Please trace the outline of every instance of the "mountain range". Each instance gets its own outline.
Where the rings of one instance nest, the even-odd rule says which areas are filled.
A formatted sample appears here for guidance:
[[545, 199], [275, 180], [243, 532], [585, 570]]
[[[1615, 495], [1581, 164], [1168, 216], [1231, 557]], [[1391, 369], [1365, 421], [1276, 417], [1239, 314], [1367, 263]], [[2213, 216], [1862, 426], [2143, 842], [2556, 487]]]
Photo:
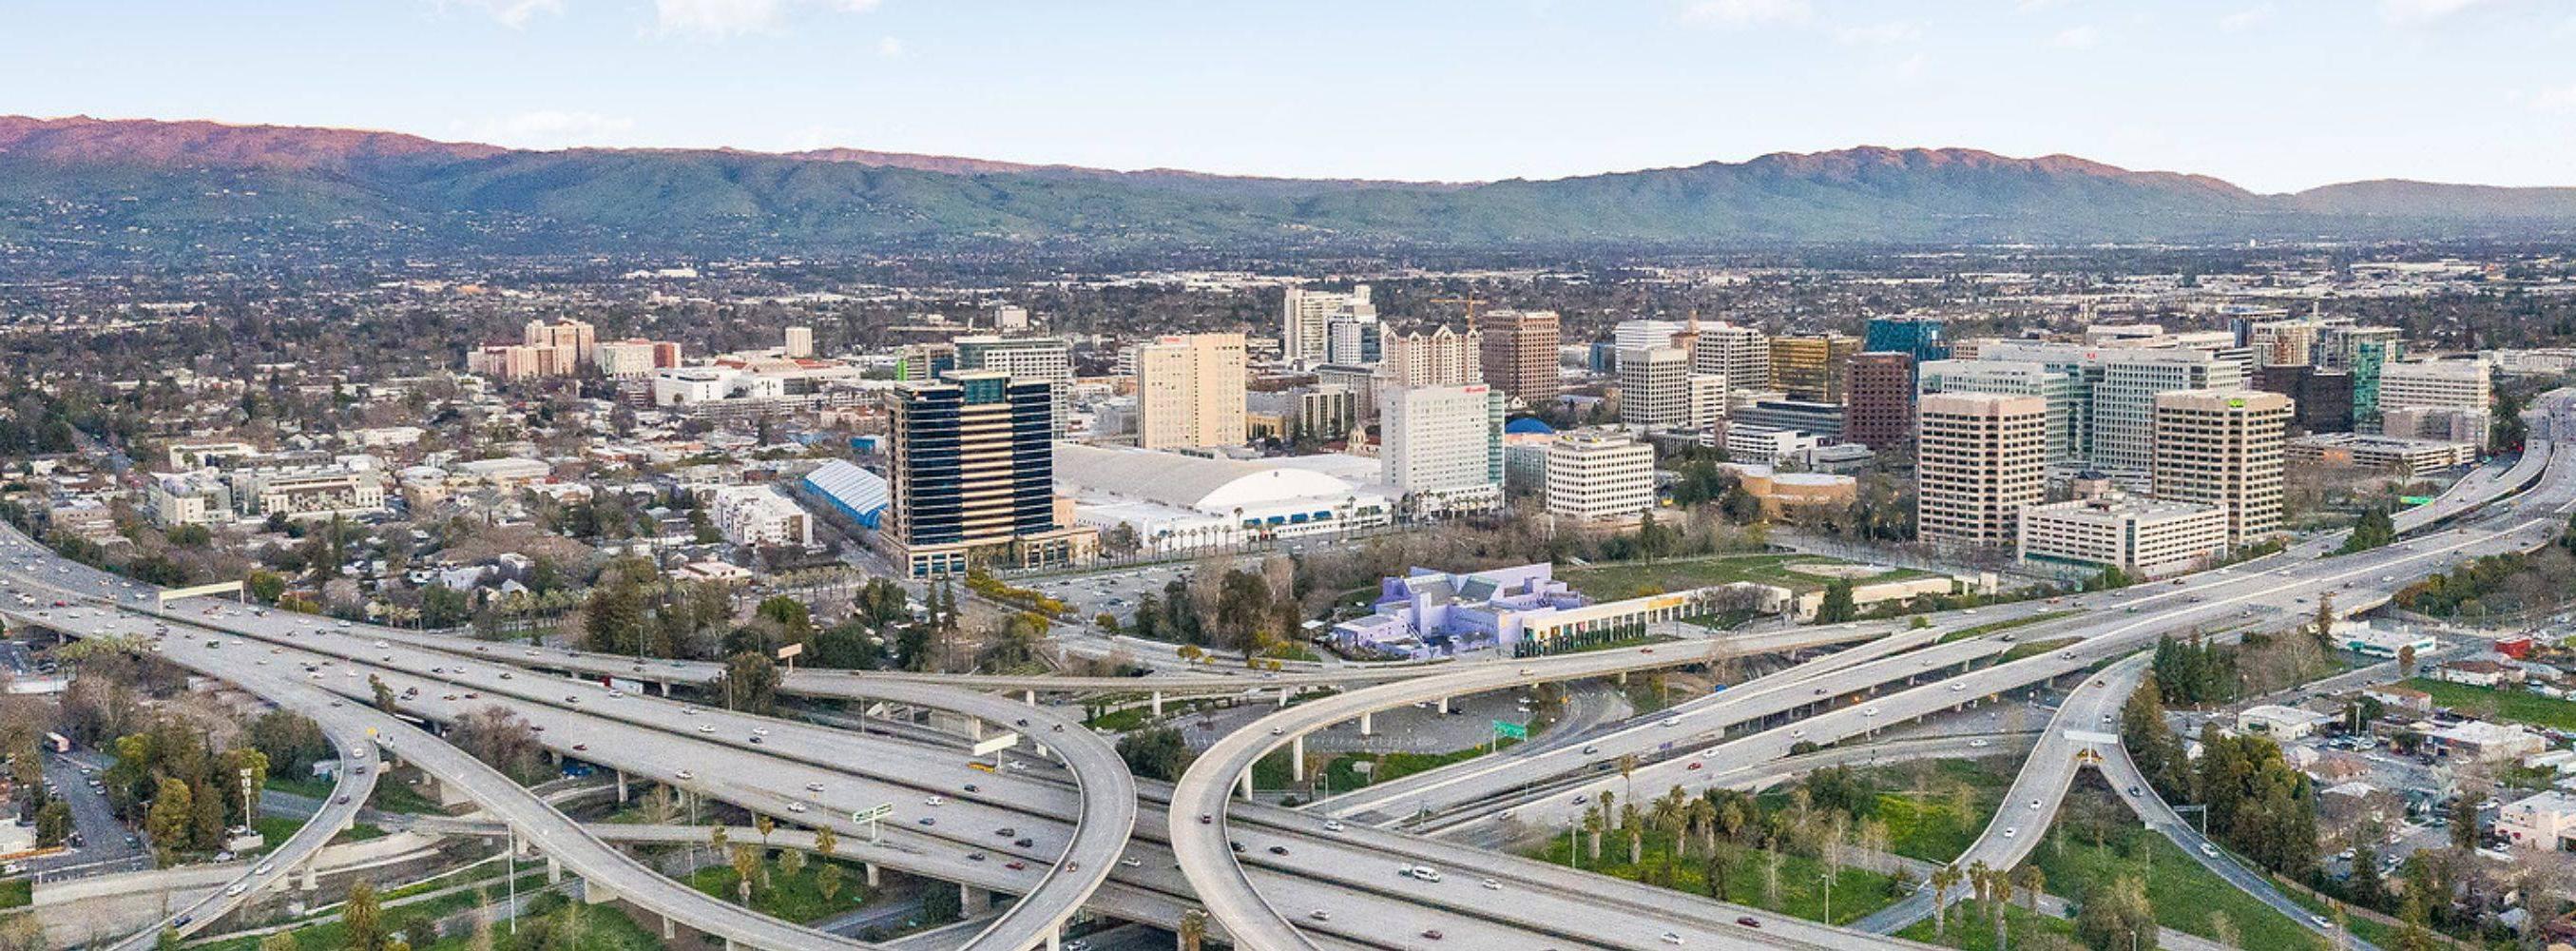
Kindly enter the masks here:
[[1393, 249], [1714, 250], [1763, 246], [2236, 241], [2248, 239], [2525, 238], [2576, 233], [2576, 188], [2503, 188], [2390, 180], [2352, 182], [2287, 194], [2258, 194], [2209, 176], [2124, 169], [2069, 156], [2014, 158], [1970, 149], [1860, 148], [1555, 179], [1452, 183], [1241, 177], [1164, 169], [1124, 171], [847, 149], [786, 153], [677, 149], [520, 150], [374, 131], [139, 120], [0, 118], [0, 248], [80, 249], [103, 256], [177, 263], [218, 256], [295, 254], [356, 259], [441, 254], [629, 255], [634, 253], [864, 255], [923, 250], [1194, 252]]

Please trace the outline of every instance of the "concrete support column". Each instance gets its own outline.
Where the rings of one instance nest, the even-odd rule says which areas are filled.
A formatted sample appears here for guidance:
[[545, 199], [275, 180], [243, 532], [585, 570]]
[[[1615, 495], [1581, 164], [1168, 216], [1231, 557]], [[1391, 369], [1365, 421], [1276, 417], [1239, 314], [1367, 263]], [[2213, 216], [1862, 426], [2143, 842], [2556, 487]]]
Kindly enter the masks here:
[[879, 866], [874, 863], [863, 863], [866, 884], [871, 888], [880, 887], [880, 877]]
[[984, 722], [979, 719], [970, 719], [967, 724], [970, 738], [980, 742], [984, 737]]
[[1629, 672], [1622, 671], [1617, 674], [1616, 683], [1622, 686], [1628, 685], [1629, 680]]
[[1451, 713], [1450, 703], [1452, 698], [1442, 697], [1438, 702], [1437, 710], [1441, 714], [1445, 715]]
[[980, 916], [990, 911], [991, 895], [989, 891], [969, 885], [960, 884], [961, 916], [967, 918]]
[[1373, 735], [1372, 721], [1373, 713], [1364, 712], [1359, 718], [1359, 734], [1364, 737]]
[[315, 858], [308, 858], [301, 867], [301, 880], [300, 887], [305, 891], [315, 891], [318, 887], [317, 875], [318, 855], [318, 849]]
[[619, 897], [615, 892], [595, 880], [585, 879], [582, 884], [583, 898], [584, 903], [595, 905], [617, 901]]
[[1061, 951], [1061, 937], [1062, 925], [1058, 924], [1050, 927], [1046, 934], [1045, 947], [1047, 951]]
[[1293, 781], [1303, 782], [1305, 778], [1304, 759], [1304, 751], [1305, 747], [1303, 734], [1292, 739], [1291, 746], [1291, 777]]
[[1155, 718], [1163, 715], [1164, 694], [1160, 691], [1155, 691], [1151, 696], [1151, 713]]
[[561, 879], [561, 868], [559, 860], [550, 854], [546, 859], [547, 878], [549, 885], [559, 883]]
[[1239, 785], [1242, 795], [1247, 799], [1251, 799], [1254, 794], [1254, 787], [1251, 772], [1248, 770], [1239, 775]]
[[1024, 691], [1024, 702], [1029, 705], [1033, 706], [1037, 705], [1036, 692], [1034, 689]]
[[1292, 689], [1284, 686], [1279, 689], [1275, 707], [1283, 708], [1288, 705]]
[[629, 801], [629, 786], [627, 775], [621, 770], [615, 770], [615, 777], [617, 800], [622, 805]]
[[667, 916], [661, 916], [662, 935], [663, 941], [667, 944], [676, 941], [676, 929], [673, 920]]

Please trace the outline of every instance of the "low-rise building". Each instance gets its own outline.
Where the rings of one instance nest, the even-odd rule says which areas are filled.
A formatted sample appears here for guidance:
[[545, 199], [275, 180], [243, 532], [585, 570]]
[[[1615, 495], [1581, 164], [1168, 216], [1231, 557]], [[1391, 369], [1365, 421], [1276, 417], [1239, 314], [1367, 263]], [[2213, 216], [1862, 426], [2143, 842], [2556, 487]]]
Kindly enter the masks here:
[[2284, 447], [2288, 464], [2352, 467], [2380, 471], [2401, 471], [2419, 477], [2475, 462], [2479, 447], [2468, 442], [2347, 433], [2325, 433], [2290, 439]]
[[714, 490], [707, 502], [710, 520], [729, 542], [745, 546], [812, 546], [813, 540], [810, 514], [784, 494], [769, 485], [730, 486]]
[[1730, 462], [1722, 465], [1724, 470], [1734, 475], [1740, 488], [1761, 502], [1765, 517], [1776, 517], [1791, 513], [1847, 509], [1857, 498], [1857, 480], [1851, 476], [1812, 472], [1782, 472], [1770, 466]]
[[2228, 543], [2228, 513], [2223, 507], [2196, 503], [2161, 501], [2111, 493], [2099, 497], [2026, 507], [2020, 513], [2019, 555], [2023, 561], [2114, 568], [2137, 577], [2156, 577], [2196, 570], [2214, 562], [2225, 553]]
[[230, 488], [212, 471], [187, 472], [153, 474], [147, 485], [146, 504], [154, 523], [164, 528], [192, 525], [211, 525], [230, 521], [233, 508]]
[[2537, 734], [2517, 726], [2483, 721], [2471, 721], [2429, 732], [2426, 738], [2446, 757], [2484, 763], [2513, 761], [2540, 751], [2546, 747], [2546, 742]]
[[2548, 790], [2501, 806], [2493, 829], [2515, 847], [2552, 851], [2576, 851], [2576, 794], [2558, 790]]
[[1491, 649], [1513, 656], [1570, 646], [1589, 636], [1643, 635], [1650, 625], [1703, 613], [1709, 596], [1702, 592], [1671, 593], [1597, 603], [1552, 578], [1552, 565], [1540, 563], [1464, 574], [1417, 568], [1408, 576], [1385, 578], [1372, 614], [1336, 624], [1325, 637], [1347, 652], [1420, 658], [1451, 655], [1464, 651]]
[[2319, 727], [2334, 720], [2331, 716], [2291, 706], [2264, 704], [2246, 708], [2237, 715], [2236, 726], [2242, 732], [2260, 734], [2282, 742], [2300, 739], [2314, 734]]
[[2363, 695], [2382, 704], [2384, 708], [2416, 714], [2429, 714], [2433, 708], [2432, 696], [2424, 691], [2395, 684], [2387, 684], [2368, 688], [2363, 691]]
[[2395, 658], [2411, 648], [2415, 657], [2428, 658], [2439, 646], [2438, 640], [2432, 636], [2408, 630], [2380, 629], [2366, 622], [2340, 621], [2334, 625], [2332, 640], [2343, 649], [2371, 657]]
[[2523, 672], [2514, 666], [2490, 660], [2468, 659], [2445, 664], [2433, 672], [2434, 679], [2455, 683], [2491, 688], [2508, 683], [2519, 683], [2523, 678]]
[[384, 511], [386, 502], [385, 484], [379, 472], [338, 465], [315, 465], [231, 470], [225, 474], [235, 508], [242, 515], [256, 518], [276, 514], [298, 519], [361, 515]]

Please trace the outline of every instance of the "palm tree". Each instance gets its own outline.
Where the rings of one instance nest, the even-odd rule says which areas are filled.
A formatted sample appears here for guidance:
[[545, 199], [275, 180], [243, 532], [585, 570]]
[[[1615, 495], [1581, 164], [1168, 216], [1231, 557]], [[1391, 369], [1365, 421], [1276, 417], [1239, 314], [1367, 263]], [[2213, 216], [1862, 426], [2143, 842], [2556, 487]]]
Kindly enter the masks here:
[[1192, 909], [1183, 914], [1180, 920], [1177, 934], [1182, 951], [1199, 951], [1208, 933], [1208, 919], [1204, 910]]
[[1643, 831], [1641, 827], [1642, 813], [1632, 801], [1622, 806], [1620, 814], [1620, 827], [1628, 834], [1630, 845], [1629, 864], [1633, 866], [1642, 863], [1642, 841]]
[[1934, 870], [1929, 877], [1929, 883], [1933, 889], [1934, 913], [1936, 924], [1936, 940], [1943, 940], [1946, 924], [1946, 896], [1948, 891], [1959, 884], [1963, 875], [1955, 864], [1945, 864]]
[[1625, 795], [1633, 800], [1634, 795], [1633, 784], [1633, 774], [1639, 764], [1639, 760], [1636, 754], [1621, 754], [1617, 762], [1619, 772], [1626, 783]]
[[2015, 889], [2010, 875], [2003, 873], [1990, 873], [1989, 891], [1993, 901], [1992, 913], [1996, 935], [1996, 949], [2005, 951], [2008, 933], [2008, 918], [2006, 912]]
[[1968, 870], [1968, 879], [1976, 902], [1982, 907], [1987, 901], [1990, 891], [1992, 873], [1990, 868], [1982, 859], [1972, 863]]
[[837, 837], [830, 828], [817, 828], [815, 836], [815, 844], [814, 849], [817, 854], [830, 858], [835, 852], [837, 843]]
[[2036, 864], [2026, 863], [2015, 871], [2016, 884], [2030, 913], [2035, 917], [2038, 912], [2037, 904], [2046, 887], [2046, 875]]
[[1588, 837], [1590, 858], [1596, 865], [1600, 862], [1601, 840], [1607, 824], [1602, 809], [1598, 804], [1588, 808], [1582, 820], [1582, 826]]

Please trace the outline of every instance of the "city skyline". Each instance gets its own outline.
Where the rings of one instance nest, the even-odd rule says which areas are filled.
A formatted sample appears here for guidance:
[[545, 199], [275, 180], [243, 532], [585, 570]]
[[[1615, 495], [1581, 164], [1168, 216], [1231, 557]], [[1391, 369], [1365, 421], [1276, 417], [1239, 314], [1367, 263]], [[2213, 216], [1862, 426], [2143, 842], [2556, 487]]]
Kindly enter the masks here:
[[2511, 185], [2571, 185], [2560, 153], [2576, 130], [2576, 69], [2559, 63], [2576, 11], [2514, 0], [2391, 0], [2364, 8], [2292, 2], [2185, 3], [2149, 13], [2079, 2], [2026, 0], [1946, 10], [1937, 21], [1900, 5], [1799, 0], [1708, 0], [1580, 9], [1558, 4], [1325, 8], [1306, 16], [1172, 10], [1145, 4], [1075, 10], [1009, 5], [963, 10], [896, 1], [664, 0], [653, 4], [536, 0], [441, 0], [357, 9], [290, 3], [247, 14], [171, 3], [152, 17], [48, 3], [16, 15], [25, 35], [50, 37], [0, 64], [0, 112], [372, 128], [518, 147], [854, 148], [1123, 169], [1162, 168], [1261, 176], [1463, 181], [1558, 177], [1870, 145], [1973, 148], [2020, 156], [2067, 154], [2130, 168], [2208, 174], [2266, 193], [2375, 177]]

